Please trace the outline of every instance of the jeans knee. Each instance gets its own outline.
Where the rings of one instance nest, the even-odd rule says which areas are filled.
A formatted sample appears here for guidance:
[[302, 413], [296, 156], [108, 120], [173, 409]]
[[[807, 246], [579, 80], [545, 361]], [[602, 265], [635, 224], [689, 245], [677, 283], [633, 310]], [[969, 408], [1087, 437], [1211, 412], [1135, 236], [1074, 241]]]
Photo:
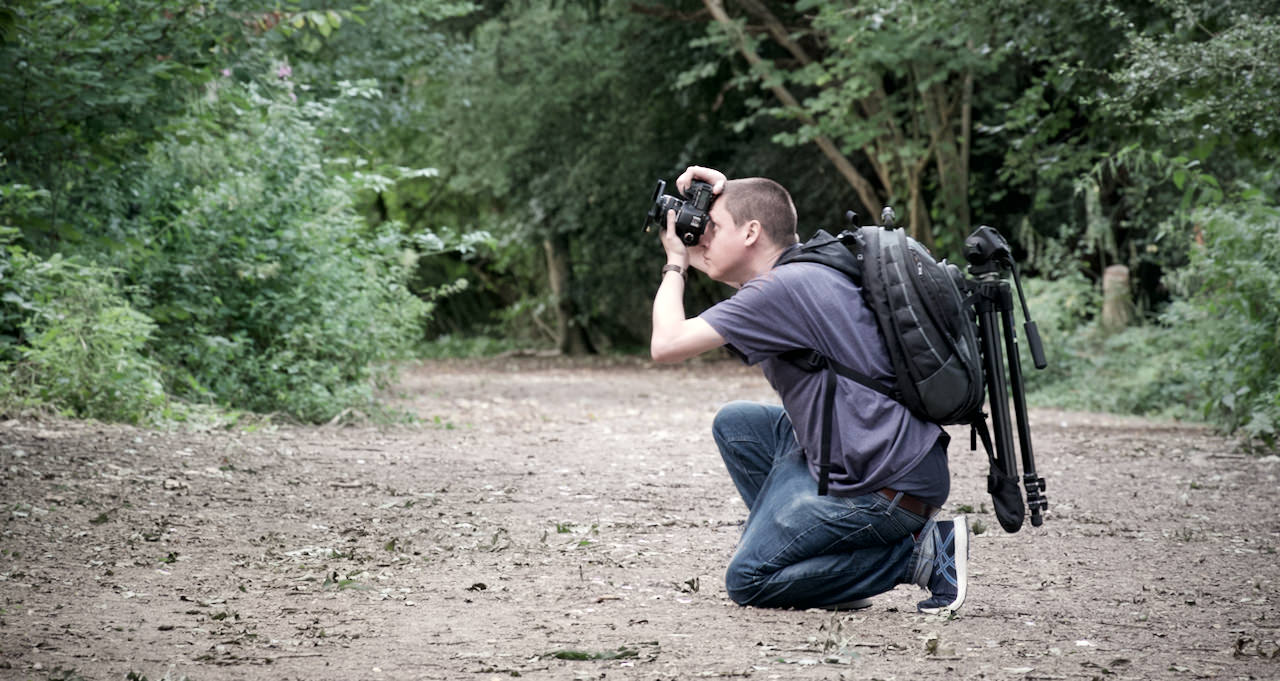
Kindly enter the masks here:
[[760, 594], [762, 581], [756, 571], [749, 568], [738, 561], [732, 561], [727, 569], [725, 577], [725, 585], [727, 594], [733, 602], [739, 605], [749, 605]]
[[719, 441], [723, 441], [728, 433], [739, 430], [759, 416], [761, 404], [743, 400], [738, 400], [727, 403], [719, 409], [714, 418], [712, 426], [713, 436]]

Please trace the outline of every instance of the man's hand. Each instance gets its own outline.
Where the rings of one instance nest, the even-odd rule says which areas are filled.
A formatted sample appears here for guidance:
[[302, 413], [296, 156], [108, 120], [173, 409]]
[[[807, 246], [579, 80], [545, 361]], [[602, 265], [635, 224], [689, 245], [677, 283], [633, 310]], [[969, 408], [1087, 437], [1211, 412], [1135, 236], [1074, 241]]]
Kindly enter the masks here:
[[677, 189], [683, 194], [687, 191], [693, 180], [700, 180], [713, 186], [713, 196], [722, 193], [727, 177], [718, 170], [697, 166], [689, 166], [676, 181]]
[[688, 248], [676, 233], [676, 212], [670, 209], [667, 213], [667, 224], [661, 234], [661, 241], [667, 256], [667, 263], [680, 266], [683, 272], [687, 275], [689, 260]]

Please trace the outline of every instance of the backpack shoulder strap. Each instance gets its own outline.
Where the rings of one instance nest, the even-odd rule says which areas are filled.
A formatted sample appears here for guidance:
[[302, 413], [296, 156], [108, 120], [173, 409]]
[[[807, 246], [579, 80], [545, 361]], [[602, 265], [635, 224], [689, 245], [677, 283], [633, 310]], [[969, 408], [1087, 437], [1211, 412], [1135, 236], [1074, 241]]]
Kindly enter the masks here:
[[888, 387], [865, 374], [834, 360], [829, 358], [815, 350], [802, 348], [788, 351], [777, 355], [780, 359], [807, 372], [814, 372], [822, 370], [827, 370], [851, 380], [867, 388], [896, 401], [901, 402], [902, 397], [898, 391]]
[[833, 236], [823, 230], [818, 230], [814, 237], [808, 241], [790, 248], [780, 256], [774, 267], [778, 267], [795, 262], [807, 262], [823, 264], [844, 274], [861, 286], [862, 276], [862, 267], [860, 259], [851, 249], [850, 244], [856, 244], [856, 235], [851, 232], [843, 232], [838, 236]]
[[823, 497], [828, 493], [830, 470], [831, 445], [835, 411], [835, 400], [837, 384], [837, 375], [846, 377], [865, 387], [901, 403], [900, 395], [864, 374], [831, 359], [814, 350], [806, 349], [797, 349], [778, 354], [780, 359], [807, 372], [823, 371], [825, 375], [822, 402], [823, 423], [821, 434], [818, 473], [818, 494]]

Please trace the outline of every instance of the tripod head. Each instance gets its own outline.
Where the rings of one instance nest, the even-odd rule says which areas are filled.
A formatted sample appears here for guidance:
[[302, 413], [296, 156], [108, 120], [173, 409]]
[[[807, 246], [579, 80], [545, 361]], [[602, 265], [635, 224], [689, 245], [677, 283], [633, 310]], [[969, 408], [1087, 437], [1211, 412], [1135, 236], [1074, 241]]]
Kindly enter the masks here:
[[1003, 278], [1006, 272], [1012, 273], [1025, 321], [1024, 328], [1034, 363], [1037, 370], [1048, 367], [1037, 326], [1030, 315], [1011, 248], [1007, 240], [996, 229], [984, 225], [976, 229], [966, 240], [964, 246], [965, 259], [969, 262], [968, 272], [980, 281], [995, 281]]
[[1005, 238], [997, 230], [988, 226], [981, 226], [966, 239], [964, 246], [965, 259], [970, 263], [969, 270], [972, 275], [979, 278], [990, 273], [998, 273], [1015, 268], [1010, 246]]

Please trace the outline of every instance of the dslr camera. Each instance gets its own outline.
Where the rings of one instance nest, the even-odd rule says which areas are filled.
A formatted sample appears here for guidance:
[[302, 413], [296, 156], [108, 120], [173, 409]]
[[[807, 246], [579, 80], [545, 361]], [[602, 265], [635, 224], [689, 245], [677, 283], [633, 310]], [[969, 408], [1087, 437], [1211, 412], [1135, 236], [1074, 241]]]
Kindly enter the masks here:
[[694, 246], [699, 242], [710, 220], [708, 211], [714, 199], [712, 184], [696, 180], [692, 181], [684, 199], [664, 194], [666, 183], [662, 180], [658, 180], [647, 216], [645, 227], [646, 232], [652, 226], [657, 227], [660, 232], [666, 228], [666, 215], [669, 210], [676, 212], [675, 233], [686, 246]]

